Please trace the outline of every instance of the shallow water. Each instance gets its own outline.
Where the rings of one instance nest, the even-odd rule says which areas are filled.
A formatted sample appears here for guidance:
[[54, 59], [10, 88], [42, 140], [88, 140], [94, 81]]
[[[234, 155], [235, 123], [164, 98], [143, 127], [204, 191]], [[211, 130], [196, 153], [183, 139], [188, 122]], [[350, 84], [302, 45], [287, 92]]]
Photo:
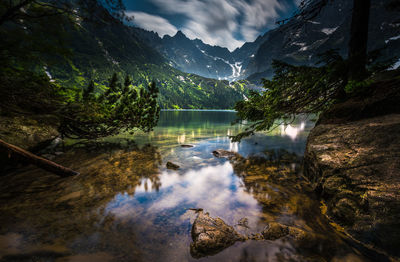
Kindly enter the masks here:
[[[215, 255], [201, 258], [200, 261], [368, 261], [363, 249], [349, 239], [322, 214], [323, 206], [313, 195], [299, 172], [301, 162], [294, 154], [301, 156], [304, 152], [307, 135], [313, 125], [311, 121], [299, 120], [291, 126], [277, 128], [270, 133], [258, 134], [239, 143], [231, 143], [228, 137], [244, 129], [244, 125], [229, 125], [235, 118], [235, 113], [226, 111], [163, 111], [158, 126], [151, 134], [122, 135], [93, 143], [68, 144], [65, 153], [56, 157], [55, 161], [81, 172], [79, 177], [62, 179], [36, 168], [27, 167], [0, 178], [0, 258], [6, 261], [195, 261], [190, 254], [190, 230], [196, 215], [190, 208], [202, 208], [213, 217], [219, 217], [243, 234], [259, 233], [271, 221], [300, 228], [312, 234], [314, 241], [302, 246], [287, 237], [272, 241], [252, 241], [239, 242]], [[212, 156], [212, 150], [223, 149], [236, 152], [249, 160], [244, 165]], [[178, 164], [181, 168], [176, 171], [165, 169], [168, 161]], [[249, 228], [239, 226], [237, 221], [247, 217]], [[181, 144], [191, 144], [195, 147], [185, 148]]]

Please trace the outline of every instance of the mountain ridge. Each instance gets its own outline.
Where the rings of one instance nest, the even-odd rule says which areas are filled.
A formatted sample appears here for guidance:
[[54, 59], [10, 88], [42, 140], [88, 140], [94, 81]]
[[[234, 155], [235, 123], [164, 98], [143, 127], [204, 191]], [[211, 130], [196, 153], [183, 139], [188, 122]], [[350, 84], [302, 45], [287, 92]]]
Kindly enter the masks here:
[[[183, 71], [207, 77], [231, 81], [246, 79], [258, 84], [261, 78], [269, 78], [273, 77], [272, 61], [276, 59], [296, 65], [314, 65], [318, 60], [317, 55], [332, 49], [337, 49], [343, 58], [347, 58], [347, 44], [349, 40], [351, 19], [352, 1], [336, 0], [328, 3], [312, 21], [301, 22], [299, 18], [293, 18], [286, 23], [261, 35], [254, 42], [248, 42], [231, 52], [227, 48], [209, 45], [198, 39], [190, 40], [180, 30], [173, 36], [166, 35], [162, 38], [156, 33], [152, 33], [136, 27], [141, 37], [148, 40], [150, 45], [166, 57], [171, 66]], [[383, 58], [400, 57], [400, 26], [396, 13], [386, 9], [385, 0], [374, 0], [371, 7], [370, 40], [369, 51], [388, 47], [382, 50]], [[294, 26], [300, 21], [302, 26]]]
[[245, 82], [230, 83], [226, 81], [220, 81], [180, 71], [170, 66], [167, 59], [140, 37], [133, 28], [126, 25], [111, 15], [106, 10], [99, 7], [99, 11], [107, 23], [100, 26], [89, 21], [78, 21], [74, 23], [64, 25], [69, 37], [68, 42], [64, 44], [74, 51], [74, 56], [67, 58], [60, 58], [57, 63], [40, 65], [51, 80], [55, 81], [65, 87], [78, 90], [86, 87], [90, 80], [94, 80], [98, 91], [106, 89], [110, 78], [114, 72], [118, 72], [122, 80], [127, 74], [133, 78], [133, 85], [146, 87], [150, 81], [155, 81], [160, 91], [159, 96], [159, 103], [161, 108], [172, 109], [182, 108], [193, 109], [232, 109], [236, 101], [242, 100], [247, 91]]

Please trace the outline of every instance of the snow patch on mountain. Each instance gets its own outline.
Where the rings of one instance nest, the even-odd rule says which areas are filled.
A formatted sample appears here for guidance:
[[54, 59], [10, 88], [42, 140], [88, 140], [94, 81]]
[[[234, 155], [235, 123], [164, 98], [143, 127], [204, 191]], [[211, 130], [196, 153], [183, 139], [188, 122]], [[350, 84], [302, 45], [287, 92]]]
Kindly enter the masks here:
[[292, 42], [291, 45], [299, 46], [302, 47], [306, 46], [306, 43], [296, 42]]
[[52, 76], [48, 70], [47, 66], [42, 67], [44, 68], [46, 74], [50, 80], [50, 82], [55, 82], [55, 81]]
[[339, 27], [336, 27], [332, 28], [325, 28], [320, 31], [327, 35], [330, 35], [335, 32], [338, 28]]
[[391, 69], [395, 70], [396, 69], [400, 68], [400, 58], [392, 67]]
[[400, 39], [400, 35], [392, 37], [387, 40], [385, 40], [385, 42], [386, 44], [391, 41], [394, 41]]
[[[236, 62], [233, 64], [226, 60], [220, 57], [211, 56], [204, 50], [199, 49], [203, 54], [215, 60], [215, 61], [219, 60], [224, 62], [225, 64], [229, 65], [232, 69], [232, 75], [227, 77], [222, 77], [224, 78], [219, 77], [219, 80], [227, 80], [234, 81], [238, 79], [241, 75], [243, 65], [243, 62]], [[210, 68], [212, 66], [207, 66], [207, 68]], [[217, 72], [218, 74], [218, 71]]]
[[107, 60], [115, 65], [119, 65], [119, 62], [114, 59], [104, 47], [103, 43], [99, 40], [97, 40], [99, 46], [102, 50], [103, 51], [105, 56]]

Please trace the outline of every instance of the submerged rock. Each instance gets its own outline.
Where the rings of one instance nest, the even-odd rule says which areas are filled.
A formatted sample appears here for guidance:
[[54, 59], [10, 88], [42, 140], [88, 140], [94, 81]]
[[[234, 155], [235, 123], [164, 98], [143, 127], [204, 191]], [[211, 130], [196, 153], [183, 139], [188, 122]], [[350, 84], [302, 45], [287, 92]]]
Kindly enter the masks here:
[[218, 218], [214, 218], [210, 217], [208, 213], [204, 213], [201, 209], [198, 213], [197, 217], [194, 222], [192, 227], [191, 234], [193, 242], [190, 247], [191, 255], [195, 258], [200, 258], [206, 256], [213, 255], [232, 245], [238, 241], [244, 241], [246, 238], [235, 231], [233, 227], [226, 224], [222, 219]]
[[171, 162], [167, 162], [166, 167], [169, 169], [176, 170], [180, 168], [180, 166]]
[[181, 147], [186, 148], [193, 148], [194, 146], [195, 145], [183, 144], [182, 143]]
[[316, 237], [314, 233], [311, 233], [299, 228], [291, 226], [284, 225], [276, 222], [270, 222], [264, 229], [261, 233], [264, 240], [275, 240], [284, 237], [288, 237], [295, 241], [298, 246], [306, 247], [310, 247], [315, 244]]
[[248, 223], [248, 218], [244, 217], [245, 218], [242, 218], [239, 220], [237, 225], [245, 228], [249, 228]]
[[238, 155], [237, 153], [225, 150], [219, 149], [212, 152], [212, 154], [216, 157], [221, 158], [225, 158], [230, 159], [234, 157], [237, 157]]
[[190, 208], [188, 209], [197, 213], [198, 212], [204, 211], [203, 210], [203, 208]]
[[265, 240], [274, 240], [287, 236], [289, 233], [289, 227], [276, 222], [272, 222], [268, 224], [262, 232], [261, 234]]

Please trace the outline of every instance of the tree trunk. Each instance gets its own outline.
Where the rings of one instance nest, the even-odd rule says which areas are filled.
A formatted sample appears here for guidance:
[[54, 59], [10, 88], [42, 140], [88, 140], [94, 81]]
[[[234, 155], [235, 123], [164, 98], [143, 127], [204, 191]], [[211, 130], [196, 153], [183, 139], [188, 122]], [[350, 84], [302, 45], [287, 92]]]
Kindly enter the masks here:
[[47, 171], [51, 172], [60, 176], [65, 177], [79, 175], [79, 173], [70, 169], [43, 158], [35, 155], [23, 149], [13, 145], [7, 143], [0, 139], [0, 149], [4, 149], [8, 154], [9, 158], [13, 157], [21, 159], [29, 163], [37, 166]]
[[352, 14], [351, 33], [350, 37], [348, 59], [349, 57], [349, 80], [353, 80], [358, 81], [362, 80], [366, 77], [367, 49], [368, 37], [369, 19], [371, 0], [354, 0], [353, 10]]

